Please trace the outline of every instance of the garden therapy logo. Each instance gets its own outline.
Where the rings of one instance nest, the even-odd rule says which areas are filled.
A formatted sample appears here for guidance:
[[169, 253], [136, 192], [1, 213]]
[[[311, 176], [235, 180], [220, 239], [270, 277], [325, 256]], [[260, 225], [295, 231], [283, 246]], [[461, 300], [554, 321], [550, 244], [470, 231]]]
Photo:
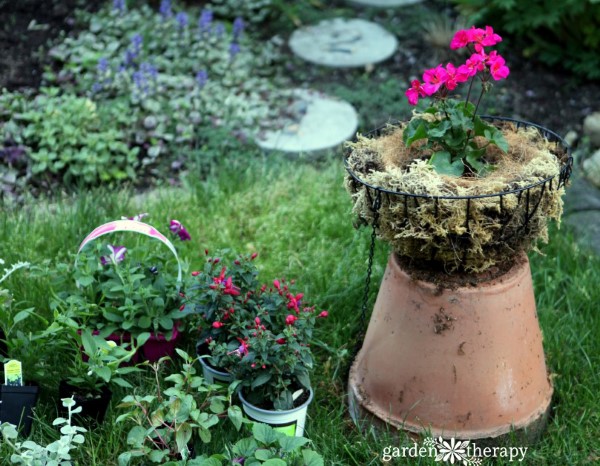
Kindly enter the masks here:
[[504, 458], [511, 462], [515, 461], [520, 463], [524, 460], [528, 447], [480, 447], [468, 440], [463, 441], [452, 438], [446, 440], [441, 437], [424, 439], [422, 447], [415, 443], [411, 446], [395, 447], [388, 446], [383, 449], [382, 458], [383, 462], [389, 462], [396, 458], [420, 458], [427, 457], [434, 458], [435, 461], [466, 466], [482, 466], [484, 458]]

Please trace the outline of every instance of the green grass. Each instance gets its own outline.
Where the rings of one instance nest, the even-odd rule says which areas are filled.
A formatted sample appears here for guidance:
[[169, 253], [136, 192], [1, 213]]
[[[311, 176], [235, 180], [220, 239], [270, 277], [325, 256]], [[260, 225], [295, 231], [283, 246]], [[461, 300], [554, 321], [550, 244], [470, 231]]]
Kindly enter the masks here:
[[[102, 222], [141, 212], [150, 212], [148, 222], [166, 232], [169, 219], [175, 218], [183, 222], [192, 235], [192, 242], [177, 244], [179, 253], [189, 264], [190, 270], [201, 265], [205, 247], [212, 251], [227, 247], [240, 252], [259, 252], [262, 277], [266, 280], [278, 276], [295, 277], [309, 300], [331, 313], [316, 335], [315, 347], [318, 363], [313, 380], [317, 396], [310, 408], [306, 434], [325, 458], [325, 464], [361, 466], [379, 464], [383, 446], [399, 444], [388, 435], [371, 433], [364, 435], [350, 422], [345, 402], [347, 370], [351, 362], [357, 334], [369, 241], [369, 230], [353, 230], [349, 199], [342, 186], [342, 164], [338, 158], [316, 164], [269, 156], [262, 160], [226, 165], [207, 182], [189, 181], [185, 188], [155, 191], [139, 198], [126, 191], [112, 192], [103, 191], [83, 192], [76, 197], [31, 203], [26, 208], [7, 211], [0, 219], [0, 256], [10, 263], [21, 259], [40, 264], [46, 261], [71, 261], [79, 243], [86, 233]], [[549, 369], [554, 374], [555, 394], [552, 418], [542, 441], [528, 451], [524, 465], [568, 465], [591, 464], [600, 456], [597, 440], [600, 433], [599, 401], [600, 385], [600, 319], [596, 308], [600, 298], [600, 260], [579, 249], [567, 231], [553, 229], [551, 243], [542, 248], [546, 256], [532, 255], [532, 265], [538, 308]], [[114, 403], [107, 423], [87, 434], [85, 446], [76, 454], [81, 465], [116, 465], [116, 452], [124, 447], [126, 434], [120, 426], [114, 427], [112, 422], [118, 413]], [[3, 284], [13, 291], [17, 308], [35, 306], [40, 313], [48, 313], [48, 292], [55, 277], [42, 277], [33, 272], [19, 271]], [[376, 249], [371, 305], [385, 266], [388, 247], [378, 242]], [[45, 389], [38, 411], [39, 417], [48, 425], [54, 414], [53, 393]], [[39, 441], [53, 437], [51, 427], [36, 422], [32, 438]], [[396, 464], [441, 464], [425, 459], [412, 461], [398, 460]], [[6, 457], [6, 449], [0, 448], [0, 458]]]

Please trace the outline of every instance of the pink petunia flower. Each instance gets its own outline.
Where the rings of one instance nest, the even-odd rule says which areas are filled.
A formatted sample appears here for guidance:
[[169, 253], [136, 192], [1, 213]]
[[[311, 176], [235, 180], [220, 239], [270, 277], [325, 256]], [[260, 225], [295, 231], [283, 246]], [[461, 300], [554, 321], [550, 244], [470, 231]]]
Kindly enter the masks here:
[[123, 246], [119, 246], [107, 245], [108, 249], [110, 250], [110, 254], [107, 256], [101, 256], [100, 259], [101, 264], [104, 266], [111, 263], [115, 265], [124, 260], [127, 249]]
[[169, 228], [174, 234], [177, 234], [182, 241], [191, 240], [191, 237], [189, 233], [185, 228], [179, 221], [175, 220], [171, 220]]

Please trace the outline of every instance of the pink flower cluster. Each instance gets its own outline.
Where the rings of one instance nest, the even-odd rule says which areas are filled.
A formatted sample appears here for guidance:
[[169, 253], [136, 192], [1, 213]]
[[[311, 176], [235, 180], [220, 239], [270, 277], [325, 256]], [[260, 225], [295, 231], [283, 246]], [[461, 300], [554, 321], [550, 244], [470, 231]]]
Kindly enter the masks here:
[[442, 88], [451, 91], [455, 89], [458, 84], [468, 81], [479, 73], [487, 70], [494, 80], [505, 79], [509, 73], [509, 69], [505, 64], [505, 60], [495, 51], [491, 51], [489, 54], [485, 52], [484, 47], [493, 46], [502, 40], [500, 36], [494, 33], [490, 25], [483, 29], [474, 27], [458, 31], [452, 40], [450, 45], [452, 49], [473, 46], [474, 52], [464, 63], [457, 68], [452, 63], [448, 63], [445, 67], [440, 64], [436, 67], [425, 71], [423, 75], [423, 84], [418, 80], [411, 81], [411, 86], [405, 93], [410, 105], [416, 105], [420, 97], [431, 96], [436, 93]]

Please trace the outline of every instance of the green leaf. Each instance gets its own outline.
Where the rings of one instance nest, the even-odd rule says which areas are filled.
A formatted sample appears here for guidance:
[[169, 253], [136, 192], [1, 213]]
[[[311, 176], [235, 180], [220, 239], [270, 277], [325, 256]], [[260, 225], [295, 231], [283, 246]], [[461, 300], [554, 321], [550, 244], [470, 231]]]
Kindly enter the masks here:
[[83, 345], [85, 353], [91, 357], [95, 355], [97, 351], [97, 347], [95, 343], [92, 335], [89, 330], [86, 329], [82, 331], [81, 336], [82, 345]]
[[233, 453], [237, 456], [249, 457], [252, 456], [258, 447], [256, 441], [251, 437], [242, 439], [235, 443], [232, 449]]
[[461, 160], [459, 159], [453, 162], [451, 160], [451, 156], [449, 152], [445, 151], [440, 151], [433, 154], [428, 162], [433, 166], [437, 173], [445, 175], [457, 176], [457, 177], [462, 175], [464, 171], [464, 166]]
[[263, 466], [287, 466], [288, 464], [287, 462], [278, 458], [273, 458], [268, 460], [263, 463]]
[[404, 131], [403, 136], [404, 141], [407, 147], [410, 147], [414, 142], [418, 140], [427, 138], [427, 131], [426, 122], [423, 120], [416, 119], [418, 120], [411, 120]]
[[187, 445], [190, 440], [192, 436], [192, 428], [189, 423], [184, 423], [179, 426], [176, 435], [177, 451], [179, 452], [184, 451], [187, 447]]
[[272, 427], [268, 425], [260, 423], [255, 423], [252, 428], [252, 432], [255, 439], [262, 444], [268, 446], [276, 442], [278, 437], [276, 433]]
[[291, 452], [307, 444], [309, 441], [308, 439], [301, 437], [283, 436], [279, 438], [279, 442], [284, 452]]
[[302, 450], [303, 462], [303, 466], [324, 466], [324, 461], [320, 454], [312, 450]]
[[141, 426], [134, 426], [129, 432], [127, 438], [127, 444], [135, 446], [142, 445], [146, 436], [146, 429]]
[[254, 380], [253, 380], [251, 385], [251, 389], [254, 389], [270, 381], [272, 377], [272, 373], [265, 373], [267, 372], [259, 374]]
[[19, 312], [15, 315], [13, 319], [13, 323], [16, 324], [23, 320], [24, 320], [30, 316], [34, 308], [30, 308]]
[[98, 376], [107, 383], [110, 382], [111, 377], [112, 373], [109, 367], [103, 366], [104, 367], [99, 367], [96, 371]]
[[452, 126], [448, 120], [443, 120], [436, 124], [431, 126], [427, 132], [427, 136], [431, 138], [442, 138], [450, 128]]
[[236, 429], [236, 430], [240, 430], [242, 424], [243, 416], [241, 408], [238, 406], [230, 406], [228, 409], [228, 417]]
[[273, 458], [274, 454], [268, 449], [260, 448], [256, 450], [254, 454], [255, 458], [263, 462]]

